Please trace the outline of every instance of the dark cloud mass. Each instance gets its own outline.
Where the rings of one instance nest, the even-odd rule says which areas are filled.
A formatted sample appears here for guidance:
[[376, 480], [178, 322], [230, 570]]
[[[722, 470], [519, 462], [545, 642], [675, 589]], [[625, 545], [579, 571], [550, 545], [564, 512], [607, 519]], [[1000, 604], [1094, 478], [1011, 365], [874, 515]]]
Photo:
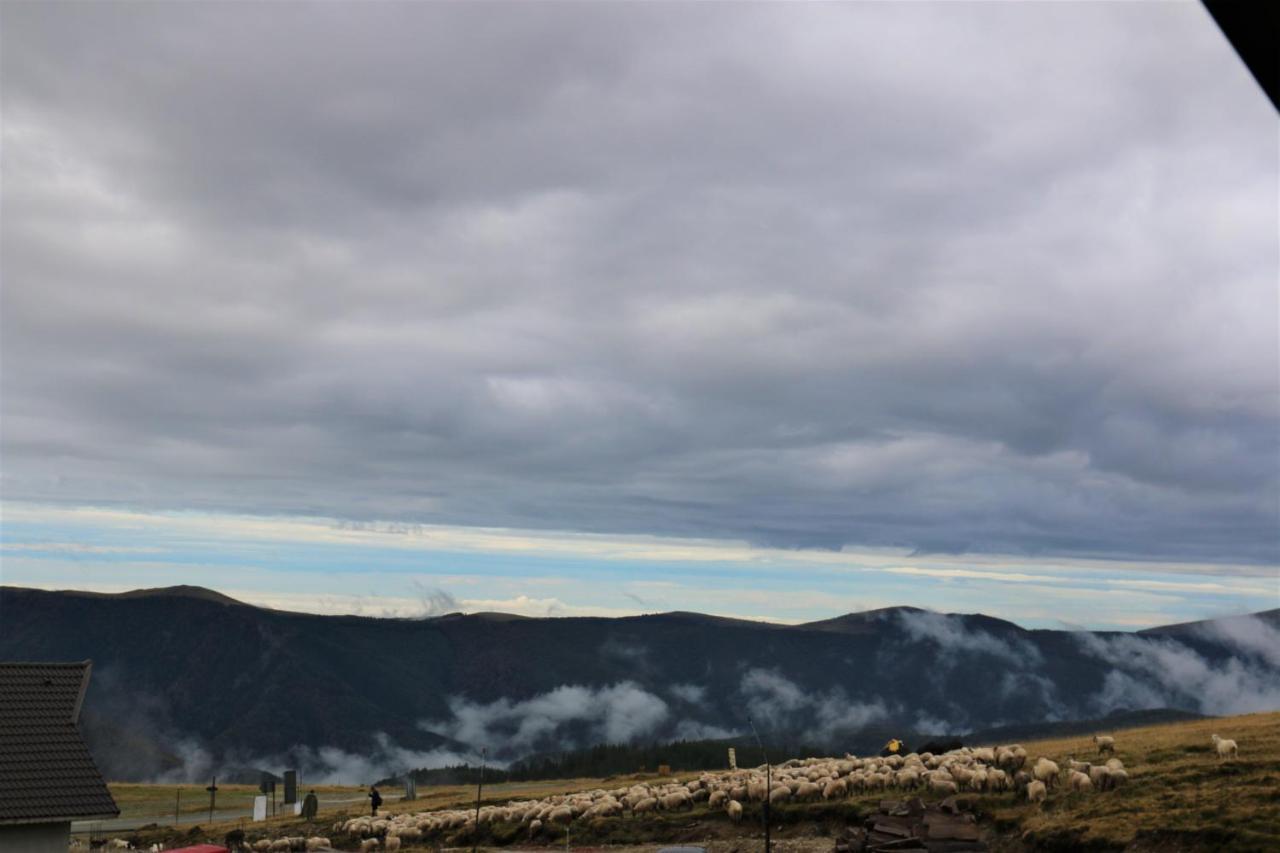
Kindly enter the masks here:
[[1280, 560], [1280, 354], [1277, 347], [1277, 123], [1273, 110], [1198, 4], [7, 4], [3, 6], [3, 443], [5, 499], [744, 538], [757, 543], [1180, 558], [1241, 563]]

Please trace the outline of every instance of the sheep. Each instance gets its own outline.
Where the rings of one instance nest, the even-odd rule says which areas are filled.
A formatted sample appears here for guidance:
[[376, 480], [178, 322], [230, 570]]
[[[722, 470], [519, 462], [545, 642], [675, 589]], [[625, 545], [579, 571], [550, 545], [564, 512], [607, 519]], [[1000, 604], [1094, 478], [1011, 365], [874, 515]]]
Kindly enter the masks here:
[[285, 853], [291, 849], [290, 843], [287, 837], [273, 841], [268, 849], [273, 853]]
[[1015, 744], [1007, 748], [1006, 757], [1006, 763], [1001, 764], [1001, 767], [1008, 772], [1015, 772], [1021, 769], [1025, 766], [1028, 756], [1026, 750], [1020, 745]]
[[1028, 802], [1037, 803], [1043, 803], [1047, 796], [1047, 789], [1045, 784], [1039, 780], [1034, 780], [1029, 783], [1027, 787], [1027, 796]]
[[257, 853], [264, 853], [270, 849], [271, 845], [271, 841], [268, 839], [262, 839], [255, 842], [252, 846], [253, 850], [257, 851]]
[[360, 853], [370, 853], [377, 848], [379, 841], [374, 838], [369, 838], [362, 841], [359, 848]]
[[1110, 778], [1112, 771], [1106, 766], [1099, 765], [1091, 767], [1088, 773], [1090, 779], [1094, 786], [1099, 790], [1108, 790], [1111, 784]]
[[529, 836], [531, 839], [537, 835], [542, 828], [543, 825], [541, 820], [534, 819], [529, 824]]
[[1099, 755], [1109, 753], [1114, 755], [1115, 749], [1115, 744], [1114, 737], [1108, 736], [1103, 736], [1095, 735], [1092, 740], [1097, 746]]
[[1216, 734], [1212, 734], [1211, 739], [1216, 749], [1219, 760], [1228, 760], [1237, 758], [1238, 754], [1238, 749], [1236, 741], [1231, 739], [1224, 739]]
[[554, 809], [548, 816], [548, 823], [567, 825], [572, 822], [574, 816], [571, 808], [563, 805]]
[[1089, 776], [1077, 770], [1072, 770], [1068, 777], [1067, 784], [1069, 789], [1073, 791], [1086, 792], [1092, 790], [1093, 785]]
[[399, 850], [401, 845], [401, 839], [397, 836], [392, 835], [386, 837], [383, 842], [384, 849], [389, 853], [393, 853]]
[[815, 800], [821, 797], [823, 793], [822, 789], [816, 784], [809, 782], [803, 782], [793, 792], [794, 799], [797, 801], [808, 801]]
[[769, 792], [769, 802], [771, 805], [776, 803], [783, 802], [791, 798], [791, 792], [790, 788], [783, 786], [778, 786]]
[[716, 808], [722, 806], [730, 799], [728, 793], [722, 790], [715, 790], [710, 793], [707, 801], [710, 808]]
[[931, 778], [929, 782], [929, 788], [931, 792], [938, 794], [954, 795], [959, 792], [959, 787], [956, 782], [937, 778]]
[[1073, 771], [1079, 771], [1087, 774], [1092, 765], [1088, 762], [1079, 761], [1069, 757], [1066, 762], [1069, 769]]
[[306, 845], [306, 849], [313, 852], [322, 849], [327, 849], [333, 847], [329, 838], [315, 836], [307, 839]]
[[823, 798], [829, 800], [846, 797], [848, 793], [848, 787], [847, 782], [843, 779], [839, 779], [828, 782], [825, 786], [822, 791]]
[[678, 791], [664, 796], [658, 800], [663, 810], [671, 810], [684, 807], [690, 807], [693, 801], [687, 791]]
[[1108, 777], [1109, 788], [1113, 789], [1122, 786], [1128, 782], [1128, 774], [1123, 768], [1109, 770]]
[[647, 797], [634, 805], [632, 809], [633, 814], [654, 811], [657, 809], [658, 802], [656, 798], [652, 797]]
[[742, 820], [743, 814], [743, 807], [741, 803], [736, 800], [729, 800], [725, 807], [726, 812], [731, 822], [738, 823]]
[[1032, 770], [1035, 780], [1045, 783], [1046, 788], [1052, 789], [1056, 786], [1060, 772], [1059, 766], [1054, 762], [1041, 756], [1037, 761]]

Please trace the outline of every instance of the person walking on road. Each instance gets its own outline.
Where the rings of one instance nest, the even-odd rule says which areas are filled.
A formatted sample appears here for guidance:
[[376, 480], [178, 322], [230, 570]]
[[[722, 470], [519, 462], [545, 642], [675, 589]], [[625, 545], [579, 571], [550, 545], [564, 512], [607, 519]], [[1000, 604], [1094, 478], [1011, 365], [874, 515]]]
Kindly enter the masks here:
[[382, 802], [382, 798], [377, 790], [375, 786], [371, 786], [369, 796], [371, 803], [372, 810], [371, 815], [376, 816], [378, 809]]

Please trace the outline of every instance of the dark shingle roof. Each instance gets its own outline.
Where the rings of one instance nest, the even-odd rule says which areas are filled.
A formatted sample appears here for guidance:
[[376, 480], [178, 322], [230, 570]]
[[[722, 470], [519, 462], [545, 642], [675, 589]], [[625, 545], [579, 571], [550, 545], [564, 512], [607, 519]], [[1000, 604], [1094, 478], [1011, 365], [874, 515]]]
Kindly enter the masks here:
[[89, 680], [91, 662], [74, 663], [0, 663], [0, 824], [118, 816], [119, 812], [76, 725]]

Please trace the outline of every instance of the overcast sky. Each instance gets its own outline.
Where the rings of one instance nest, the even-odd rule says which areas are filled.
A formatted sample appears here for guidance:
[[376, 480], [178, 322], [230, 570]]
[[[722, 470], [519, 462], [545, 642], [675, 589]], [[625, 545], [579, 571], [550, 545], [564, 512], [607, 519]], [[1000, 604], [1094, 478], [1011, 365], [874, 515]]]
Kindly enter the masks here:
[[[414, 524], [736, 543], [803, 561], [833, 550], [973, 562], [1009, 554], [1033, 574], [1083, 559], [1252, 579], [1254, 609], [1280, 604], [1280, 332], [1277, 114], [1198, 3], [627, 4], [89, 3], [3, 3], [2, 480], [5, 507], [56, 540], [63, 507], [113, 507], [141, 517], [204, 513], [234, 539], [255, 516]], [[106, 564], [78, 585], [126, 583]], [[42, 578], [8, 555], [4, 580]], [[819, 581], [807, 562], [789, 576], [797, 589]]]

